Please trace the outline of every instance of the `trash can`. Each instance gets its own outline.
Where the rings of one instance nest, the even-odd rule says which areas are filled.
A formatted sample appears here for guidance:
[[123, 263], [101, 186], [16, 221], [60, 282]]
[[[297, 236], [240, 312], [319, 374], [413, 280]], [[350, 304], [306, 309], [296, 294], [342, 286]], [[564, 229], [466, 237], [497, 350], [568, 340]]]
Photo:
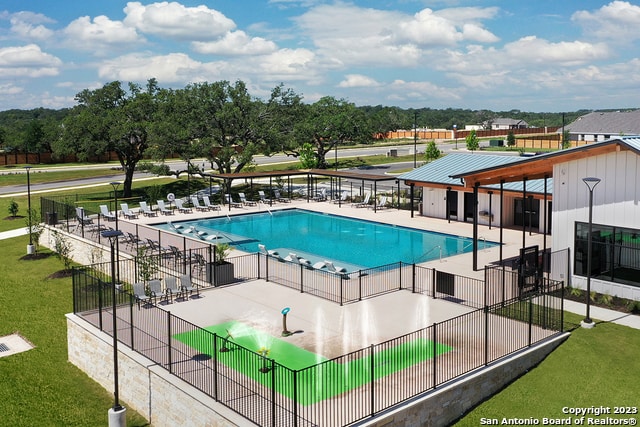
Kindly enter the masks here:
[[58, 219], [57, 212], [46, 212], [45, 216], [45, 220], [47, 225], [56, 225], [58, 221]]

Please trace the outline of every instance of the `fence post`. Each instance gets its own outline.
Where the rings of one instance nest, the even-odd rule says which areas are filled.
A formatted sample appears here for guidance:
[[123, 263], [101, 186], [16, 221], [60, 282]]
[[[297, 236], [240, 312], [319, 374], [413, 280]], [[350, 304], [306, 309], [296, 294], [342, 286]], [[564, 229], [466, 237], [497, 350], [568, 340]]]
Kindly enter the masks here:
[[436, 296], [436, 282], [437, 272], [435, 268], [433, 268], [432, 271], [431, 295], [435, 300]]
[[205, 266], [205, 278], [207, 275], [207, 270], [211, 270], [209, 275], [210, 279], [210, 284], [215, 287], [217, 282], [217, 278], [216, 269], [212, 267], [216, 260], [216, 255], [215, 251], [212, 251], [212, 247], [210, 244], [207, 248], [208, 256], [208, 260]]
[[134, 318], [134, 314], [133, 307], [135, 303], [135, 298], [133, 295], [129, 294], [130, 316], [130, 330], [131, 338], [130, 336], [131, 345], [131, 349], [134, 350]]
[[437, 353], [437, 348], [436, 350], [437, 342], [437, 331], [438, 323], [434, 321], [433, 326], [433, 380], [433, 388], [435, 389], [437, 386], [437, 357], [436, 359]]
[[565, 286], [564, 282], [560, 282], [562, 283], [561, 288], [561, 295], [560, 322], [560, 332], [564, 332], [564, 294]]
[[272, 426], [275, 427], [276, 425], [276, 407], [277, 409], [276, 400], [276, 374], [275, 359], [271, 359], [271, 387], [272, 409]]
[[529, 296], [529, 314], [528, 341], [528, 345], [530, 348], [532, 341], [532, 333], [533, 313], [533, 296]]
[[489, 349], [488, 350], [489, 342], [489, 308], [486, 304], [484, 307], [485, 321], [485, 329], [484, 333], [485, 337], [484, 355], [485, 363], [484, 361], [485, 367], [488, 363], [488, 361], [489, 355], [488, 357]]
[[171, 334], [171, 314], [168, 310], [167, 315], [167, 331], [168, 335], [167, 338], [168, 360], [168, 369], [170, 373], [173, 373], [172, 366], [172, 355]]
[[[362, 270], [359, 270], [358, 273], [358, 300], [361, 301], [362, 299], [362, 276], [363, 278]], [[341, 280], [341, 286], [343, 282]], [[342, 288], [341, 291], [342, 293]]]
[[217, 376], [218, 376], [217, 369], [218, 364], [217, 360], [218, 354], [218, 346], [217, 333], [213, 333], [213, 358], [212, 356], [213, 361], [213, 397], [215, 401], [218, 401], [218, 390], [217, 383], [218, 385]]
[[416, 266], [415, 261], [412, 265], [412, 293], [415, 293], [416, 291]]
[[400, 260], [399, 265], [399, 269], [398, 267], [399, 275], [399, 290], [403, 290], [402, 289], [403, 280], [402, 282], [403, 274], [402, 262]]
[[488, 268], [485, 264], [484, 271], [484, 305], [487, 306], [488, 304], [488, 279], [487, 281], [488, 275]]
[[294, 427], [298, 427], [298, 405], [297, 384], [297, 378], [298, 370], [293, 370], [293, 410], [294, 424], [293, 422]]
[[374, 371], [375, 367], [374, 354], [374, 346], [372, 343], [370, 346], [370, 391], [371, 418], [375, 415], [375, 375]]
[[[340, 306], [343, 306], [343, 279], [341, 274], [340, 276], [340, 302], [339, 300]], [[361, 295], [361, 291], [360, 289], [360, 293]]]

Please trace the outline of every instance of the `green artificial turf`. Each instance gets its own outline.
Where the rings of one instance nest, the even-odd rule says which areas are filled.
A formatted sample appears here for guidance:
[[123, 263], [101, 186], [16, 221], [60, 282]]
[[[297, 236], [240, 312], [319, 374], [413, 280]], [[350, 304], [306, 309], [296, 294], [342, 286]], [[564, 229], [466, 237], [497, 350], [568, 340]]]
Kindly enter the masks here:
[[[303, 404], [308, 405], [330, 398], [406, 368], [432, 358], [434, 353], [433, 341], [420, 338], [372, 353], [367, 350], [358, 357], [339, 363], [291, 344], [284, 338], [277, 338], [238, 322], [231, 321], [190, 332], [174, 335], [176, 339], [219, 361], [268, 387], [275, 387], [276, 391]], [[434, 350], [438, 355], [451, 351], [452, 347], [437, 343]], [[230, 350], [213, 354], [213, 334], [216, 334], [218, 351], [224, 347]], [[280, 369], [277, 365], [300, 372], [296, 374], [297, 387], [293, 387], [293, 376], [289, 370]], [[271, 372], [271, 358], [277, 363], [276, 368], [277, 372]], [[268, 349], [266, 358], [255, 354]], [[315, 365], [319, 366], [309, 369], [304, 369]]]

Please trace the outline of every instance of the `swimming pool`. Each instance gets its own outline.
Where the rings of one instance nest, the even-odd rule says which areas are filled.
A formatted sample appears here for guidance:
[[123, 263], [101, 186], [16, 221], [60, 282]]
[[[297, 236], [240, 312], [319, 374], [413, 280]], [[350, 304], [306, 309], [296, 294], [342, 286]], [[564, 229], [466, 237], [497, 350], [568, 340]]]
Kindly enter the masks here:
[[[277, 250], [284, 258], [290, 251], [313, 262], [324, 259], [333, 260], [349, 271], [386, 265], [400, 261], [407, 263], [418, 263], [473, 251], [472, 239], [463, 237], [329, 214], [320, 213], [299, 209], [277, 210], [279, 211], [257, 213], [228, 217], [220, 217], [173, 223], [182, 226], [179, 230], [172, 230], [169, 224], [159, 224], [155, 226], [164, 230], [182, 233], [190, 231], [193, 236], [199, 235], [202, 240], [210, 239], [211, 243], [226, 242], [239, 249], [248, 252], [258, 252], [258, 244], [263, 244], [270, 250]], [[481, 249], [497, 245], [497, 242], [479, 242]], [[214, 241], [210, 236], [218, 236]]]

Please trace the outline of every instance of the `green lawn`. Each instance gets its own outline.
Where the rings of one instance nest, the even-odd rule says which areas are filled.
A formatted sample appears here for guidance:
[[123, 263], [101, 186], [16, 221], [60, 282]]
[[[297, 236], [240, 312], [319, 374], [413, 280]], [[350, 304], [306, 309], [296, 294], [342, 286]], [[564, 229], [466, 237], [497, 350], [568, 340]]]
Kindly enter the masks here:
[[[37, 260], [20, 260], [26, 252], [28, 236], [0, 241], [2, 260], [0, 264], [0, 337], [18, 332], [36, 347], [25, 352], [0, 358], [0, 426], [107, 426], [107, 411], [113, 404], [113, 393], [105, 390], [67, 360], [66, 313], [72, 312], [71, 278], [47, 279], [50, 274], [63, 268], [63, 263], [53, 256]], [[130, 409], [127, 409], [128, 426], [142, 426], [148, 424], [144, 418]]]
[[[588, 407], [595, 406], [616, 407], [627, 406], [640, 408], [640, 330], [611, 323], [602, 323], [591, 329], [574, 328], [571, 337], [536, 367], [495, 396], [480, 405], [454, 425], [459, 426], [481, 426], [481, 418], [527, 418], [532, 417], [540, 420], [542, 426], [542, 418], [565, 418], [569, 416], [562, 413], [562, 407]], [[568, 314], [567, 317], [571, 323], [577, 324], [583, 316]], [[640, 414], [635, 414], [636, 420], [640, 419]], [[610, 416], [620, 418], [620, 414]]]
[[[321, 363], [321, 368], [303, 371], [298, 376], [298, 389], [312, 391], [308, 393], [300, 393], [297, 398], [300, 403], [308, 405], [330, 398], [370, 382], [372, 363], [374, 367], [374, 379], [380, 378], [432, 358], [434, 351], [433, 342], [426, 339], [418, 339], [374, 353], [372, 361], [369, 353], [360, 358], [343, 363], [338, 363], [287, 342], [285, 338], [277, 338], [238, 322], [232, 321], [204, 328], [208, 333], [201, 330], [175, 335], [176, 339], [189, 345], [204, 354], [214, 357], [226, 365], [250, 377], [268, 387], [272, 387], [272, 376], [262, 372], [263, 362], [261, 358], [239, 349], [237, 345], [257, 353], [266, 348], [269, 352], [267, 357], [292, 370], [298, 370]], [[290, 398], [294, 397], [293, 382], [285, 376], [278, 376], [276, 391]], [[227, 347], [230, 351], [212, 354], [213, 347], [209, 333], [214, 333], [219, 336], [217, 348]], [[451, 351], [451, 347], [441, 344], [436, 344], [435, 350], [438, 355]], [[229, 333], [228, 343], [223, 342]]]

